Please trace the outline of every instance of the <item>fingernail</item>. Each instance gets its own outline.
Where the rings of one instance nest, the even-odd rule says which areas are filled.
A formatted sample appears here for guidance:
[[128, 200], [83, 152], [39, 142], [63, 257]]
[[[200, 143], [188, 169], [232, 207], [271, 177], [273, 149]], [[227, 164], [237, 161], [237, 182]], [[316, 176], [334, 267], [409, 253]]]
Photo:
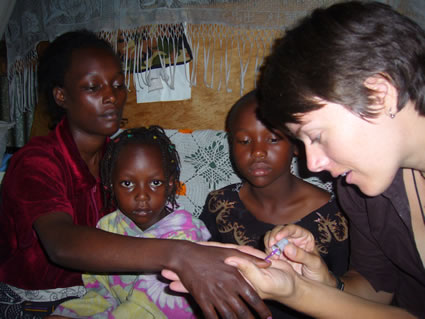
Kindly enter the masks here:
[[288, 247], [285, 252], [287, 252], [285, 253], [293, 256], [296, 254], [296, 250], [295, 247], [291, 246], [288, 246]]
[[226, 265], [227, 264], [231, 266], [236, 267], [238, 266], [237, 263], [236, 263], [232, 261], [226, 261]]

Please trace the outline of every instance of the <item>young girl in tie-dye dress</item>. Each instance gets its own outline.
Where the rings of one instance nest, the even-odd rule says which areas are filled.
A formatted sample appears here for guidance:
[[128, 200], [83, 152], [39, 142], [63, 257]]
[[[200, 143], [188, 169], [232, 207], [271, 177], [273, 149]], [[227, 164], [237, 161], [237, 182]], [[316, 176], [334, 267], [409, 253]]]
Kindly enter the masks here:
[[[119, 207], [116, 211], [103, 217], [96, 227], [109, 232], [135, 237], [193, 240], [192, 241], [208, 240], [210, 235], [203, 222], [184, 210], [176, 210], [176, 194], [179, 184], [180, 166], [178, 154], [174, 146], [159, 126], [124, 131], [109, 142], [101, 167], [102, 184], [105, 190], [105, 207]], [[87, 292], [84, 297], [62, 303], [56, 310], [53, 315], [77, 318], [197, 318], [189, 295], [178, 295], [167, 290], [168, 284], [155, 273], [144, 273], [142, 274], [84, 274], [83, 279]], [[135, 250], [134, 254], [143, 253]]]

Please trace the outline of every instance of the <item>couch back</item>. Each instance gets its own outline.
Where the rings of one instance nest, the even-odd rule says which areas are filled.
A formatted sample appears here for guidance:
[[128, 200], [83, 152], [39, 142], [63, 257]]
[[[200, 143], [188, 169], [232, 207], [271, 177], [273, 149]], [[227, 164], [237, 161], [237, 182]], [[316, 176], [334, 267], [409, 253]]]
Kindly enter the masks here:
[[[202, 211], [207, 195], [210, 191], [218, 189], [230, 184], [240, 182], [241, 180], [234, 171], [231, 164], [229, 154], [229, 147], [226, 132], [221, 130], [165, 130], [167, 135], [176, 146], [176, 148], [179, 153], [182, 167], [181, 171], [180, 180], [183, 184], [182, 193], [177, 200], [180, 207], [190, 212], [195, 216], [198, 217]], [[291, 172], [309, 182], [332, 192], [332, 185], [333, 181], [328, 174], [312, 174], [301, 168], [302, 166], [294, 156], [291, 167]]]

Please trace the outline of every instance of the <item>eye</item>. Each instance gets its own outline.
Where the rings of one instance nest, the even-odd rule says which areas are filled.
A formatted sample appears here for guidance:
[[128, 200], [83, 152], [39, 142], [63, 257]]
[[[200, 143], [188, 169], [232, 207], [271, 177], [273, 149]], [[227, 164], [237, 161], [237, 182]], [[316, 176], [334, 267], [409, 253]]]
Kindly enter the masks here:
[[84, 90], [91, 92], [97, 92], [100, 88], [100, 86], [98, 85], [89, 85], [83, 88], [86, 89]]
[[162, 184], [163, 186], [163, 182], [160, 180], [154, 180], [151, 182], [151, 186], [155, 188], [160, 187]]
[[122, 186], [125, 188], [128, 188], [129, 189], [133, 187], [134, 185], [135, 184], [130, 181], [126, 180], [125, 181], [121, 181], [120, 184]]
[[311, 138], [311, 144], [316, 143], [320, 143], [321, 139], [321, 134], [316, 135], [315, 137]]
[[281, 139], [281, 138], [274, 136], [269, 138], [269, 142], [272, 144], [277, 144]]
[[236, 143], [240, 144], [245, 145], [249, 144], [251, 141], [250, 139], [246, 138], [242, 139], [236, 139]]
[[115, 82], [113, 85], [114, 88], [118, 89], [122, 89], [126, 88], [126, 86], [124, 82]]

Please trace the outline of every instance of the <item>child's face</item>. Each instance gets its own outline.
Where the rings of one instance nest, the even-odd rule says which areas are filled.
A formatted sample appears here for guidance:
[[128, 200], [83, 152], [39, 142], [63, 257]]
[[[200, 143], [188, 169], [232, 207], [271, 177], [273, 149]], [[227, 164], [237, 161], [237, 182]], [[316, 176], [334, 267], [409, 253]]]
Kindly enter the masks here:
[[255, 112], [257, 105], [254, 99], [241, 106], [235, 115], [231, 125], [232, 143], [232, 153], [234, 161], [239, 172], [250, 184], [256, 187], [264, 187], [269, 185], [281, 177], [286, 178], [290, 172], [290, 166], [293, 154], [293, 146], [286, 137], [272, 132], [265, 127], [257, 118]]
[[54, 88], [54, 94], [56, 102], [66, 110], [67, 116], [72, 129], [88, 133], [110, 136], [118, 130], [127, 96], [123, 73], [118, 59], [110, 52], [105, 49], [97, 48], [83, 48], [73, 52], [70, 66], [64, 77], [64, 84], [63, 88]]
[[136, 224], [140, 229], [145, 230], [161, 219], [166, 216], [165, 206], [168, 195], [166, 191], [166, 183], [164, 171], [162, 165], [162, 158], [160, 150], [157, 146], [146, 144], [134, 144], [125, 145], [121, 150], [116, 161], [112, 174], [113, 190], [120, 210]]

